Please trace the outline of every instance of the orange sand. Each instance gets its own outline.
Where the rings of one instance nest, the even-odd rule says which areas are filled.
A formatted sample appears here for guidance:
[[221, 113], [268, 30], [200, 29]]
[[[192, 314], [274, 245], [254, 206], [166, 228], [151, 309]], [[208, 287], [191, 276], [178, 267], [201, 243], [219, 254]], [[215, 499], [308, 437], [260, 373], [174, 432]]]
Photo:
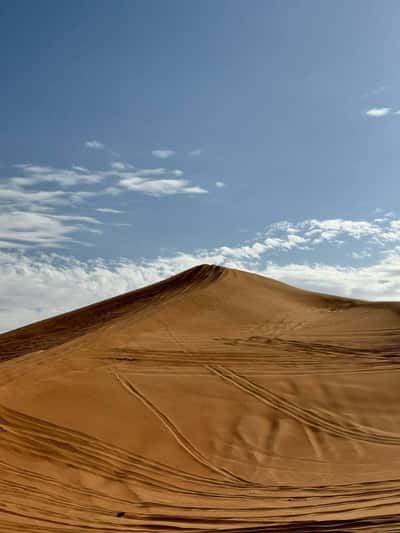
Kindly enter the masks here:
[[188, 532], [245, 530], [249, 532], [301, 532], [400, 531], [400, 304], [365, 302], [308, 292], [256, 275], [205, 264], [146, 288], [1, 335], [0, 343], [0, 532], [50, 533], [55, 532], [132, 532], [163, 531]]

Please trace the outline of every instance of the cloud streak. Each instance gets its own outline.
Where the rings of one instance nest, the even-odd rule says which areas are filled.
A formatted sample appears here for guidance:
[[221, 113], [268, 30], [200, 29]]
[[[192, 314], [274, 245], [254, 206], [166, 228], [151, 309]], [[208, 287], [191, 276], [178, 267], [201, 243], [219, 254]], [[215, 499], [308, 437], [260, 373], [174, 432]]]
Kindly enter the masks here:
[[86, 148], [94, 150], [103, 150], [105, 149], [105, 145], [102, 143], [96, 140], [90, 140], [92, 141], [87, 141], [84, 143]]
[[377, 108], [371, 108], [369, 109], [365, 112], [367, 116], [375, 118], [380, 118], [390, 114], [391, 110], [389, 107], [381, 107]]
[[14, 165], [23, 172], [23, 176], [11, 177], [9, 182], [18, 187], [26, 187], [38, 184], [49, 183], [57, 183], [66, 187], [70, 187], [78, 185], [92, 184], [99, 183], [108, 175], [107, 172], [91, 172], [84, 167], [74, 166], [70, 169], [61, 169], [53, 167], [28, 164]]
[[91, 171], [84, 167], [75, 165], [70, 168], [59, 168], [28, 163], [14, 165], [11, 175], [0, 184], [0, 206], [24, 208], [31, 210], [50, 210], [63, 206], [72, 206], [89, 200], [95, 197], [111, 195], [115, 196], [128, 191], [145, 194], [149, 196], [170, 196], [176, 194], [188, 194], [193, 195], [204, 194], [208, 191], [202, 186], [190, 183], [189, 179], [183, 179], [184, 172], [180, 169], [169, 169], [162, 167], [137, 169], [132, 165], [119, 162], [111, 163], [111, 169]]
[[101, 213], [118, 214], [122, 213], [123, 211], [116, 209], [104, 207], [102, 208], [96, 208], [96, 211]]
[[75, 242], [71, 234], [81, 231], [87, 231], [99, 233], [101, 229], [90, 227], [101, 223], [93, 217], [80, 216], [56, 215], [47, 213], [27, 212], [19, 211], [15, 210], [0, 214], [0, 248], [7, 249], [25, 249], [38, 247], [42, 248], [55, 248], [70, 242]]
[[166, 149], [157, 149], [152, 151], [152, 155], [157, 158], [162, 159], [166, 159], [171, 157], [176, 154], [174, 150]]
[[138, 175], [132, 175], [125, 177], [119, 181], [118, 185], [132, 191], [141, 192], [147, 195], [156, 197], [180, 194], [206, 194], [207, 190], [199, 186], [191, 186], [187, 180], [183, 179], [147, 179], [143, 178]]
[[[11, 175], [0, 183], [0, 206], [3, 212], [0, 221], [0, 249], [25, 249], [33, 247], [60, 247], [72, 242], [81, 242], [74, 239], [72, 234], [82, 231], [97, 233], [101, 230], [92, 227], [97, 222], [90, 217], [75, 216], [68, 219], [64, 210], [86, 206], [88, 202], [102, 199], [102, 203], [107, 196], [114, 197], [113, 203], [122, 194], [143, 194], [149, 197], [158, 197], [178, 195], [203, 195], [208, 192], [204, 187], [192, 183], [184, 177], [181, 169], [160, 167], [150, 168], [136, 168], [132, 165], [120, 162], [113, 162], [110, 169], [93, 171], [81, 166], [75, 165], [69, 168], [59, 168], [47, 165], [38, 165], [30, 163], [18, 164], [12, 167]], [[89, 204], [89, 208], [103, 214], [118, 214], [122, 212], [117, 206], [94, 206]]]

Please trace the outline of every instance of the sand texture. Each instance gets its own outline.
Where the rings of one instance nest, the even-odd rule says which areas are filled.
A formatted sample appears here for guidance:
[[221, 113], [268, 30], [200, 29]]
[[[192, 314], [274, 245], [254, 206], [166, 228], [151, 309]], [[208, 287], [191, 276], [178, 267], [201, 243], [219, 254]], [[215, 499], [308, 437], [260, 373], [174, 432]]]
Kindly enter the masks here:
[[1, 335], [0, 339], [0, 533], [84, 532], [89, 533], [240, 531], [253, 532], [400, 532], [400, 305], [396, 303], [372, 303], [308, 292], [256, 275], [204, 264], [155, 285]]

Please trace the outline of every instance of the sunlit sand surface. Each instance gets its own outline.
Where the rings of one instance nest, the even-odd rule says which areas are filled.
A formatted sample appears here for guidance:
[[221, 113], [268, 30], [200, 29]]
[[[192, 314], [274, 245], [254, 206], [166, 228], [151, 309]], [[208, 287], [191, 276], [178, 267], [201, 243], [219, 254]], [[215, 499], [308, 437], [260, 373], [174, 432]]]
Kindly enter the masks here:
[[0, 336], [0, 533], [180, 531], [317, 532], [400, 532], [400, 305], [396, 303], [371, 303], [308, 292], [256, 275], [203, 264], [164, 282]]

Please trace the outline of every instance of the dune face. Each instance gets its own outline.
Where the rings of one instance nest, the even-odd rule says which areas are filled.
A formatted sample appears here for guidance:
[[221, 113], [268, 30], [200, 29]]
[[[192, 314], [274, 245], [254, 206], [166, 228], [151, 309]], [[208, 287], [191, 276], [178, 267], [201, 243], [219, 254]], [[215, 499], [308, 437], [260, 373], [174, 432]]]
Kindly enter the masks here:
[[160, 283], [68, 314], [0, 335], [0, 531], [38, 533], [65, 532], [226, 531], [301, 532], [400, 531], [400, 305], [393, 303], [372, 303], [302, 291], [264, 277], [205, 264]]

